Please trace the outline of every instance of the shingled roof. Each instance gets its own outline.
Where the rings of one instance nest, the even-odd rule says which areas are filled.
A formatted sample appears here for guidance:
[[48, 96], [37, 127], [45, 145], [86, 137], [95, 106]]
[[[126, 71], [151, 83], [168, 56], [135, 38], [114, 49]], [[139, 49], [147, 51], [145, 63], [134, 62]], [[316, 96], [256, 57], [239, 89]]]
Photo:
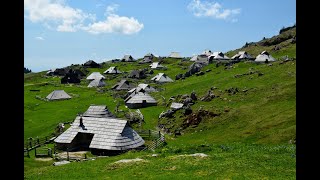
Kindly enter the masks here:
[[152, 81], [161, 82], [173, 82], [173, 80], [165, 74], [163, 73], [159, 73], [159, 74], [155, 76], [152, 78], [151, 79]]
[[99, 73], [101, 72], [92, 72], [86, 79], [88, 80], [101, 79], [101, 78], [104, 79], [106, 78], [104, 76]]
[[114, 115], [107, 109], [106, 105], [91, 105], [83, 115], [85, 117], [114, 117]]
[[150, 65], [148, 65], [152, 68], [150, 69], [159, 69], [164, 68], [164, 66], [160, 64], [158, 63], [160, 62], [154, 62]]
[[131, 84], [130, 83], [130, 82], [125, 79], [122, 79], [122, 80], [113, 86], [112, 89], [119, 90], [128, 90], [133, 88], [135, 86]]
[[238, 53], [231, 57], [233, 58], [230, 59], [240, 59], [238, 60], [245, 59], [254, 59], [252, 56], [245, 51], [239, 51]]
[[49, 94], [46, 98], [46, 99], [51, 100], [55, 100], [70, 99], [71, 97], [71, 96], [67, 94], [64, 90], [55, 90]]
[[105, 72], [104, 70], [104, 74], [118, 74], [122, 73], [122, 72], [118, 70], [116, 66], [114, 67], [112, 67], [108, 68]]
[[[69, 128], [53, 141], [57, 143], [67, 144], [71, 144], [73, 140], [74, 140], [78, 133], [86, 133], [93, 134], [93, 137], [90, 143], [89, 148], [93, 149], [114, 150], [125, 150], [129, 149], [136, 148], [144, 144], [145, 142], [139, 135], [139, 134], [127, 125], [127, 121], [119, 119], [113, 118], [83, 117], [77, 116], [76, 118]], [[82, 118], [83, 126], [79, 126], [80, 124], [80, 118]]]
[[267, 51], [264, 51], [262, 52], [256, 57], [255, 62], [265, 62], [267, 59], [270, 63], [270, 61], [276, 61], [276, 59], [270, 55]]
[[133, 92], [133, 94], [128, 97], [125, 101], [126, 106], [128, 106], [130, 108], [138, 108], [151, 106], [155, 106], [157, 105], [157, 101], [152, 97], [149, 94], [141, 92]]
[[102, 87], [106, 85], [106, 84], [103, 80], [102, 78], [98, 79], [95, 79], [91, 81], [87, 87]]

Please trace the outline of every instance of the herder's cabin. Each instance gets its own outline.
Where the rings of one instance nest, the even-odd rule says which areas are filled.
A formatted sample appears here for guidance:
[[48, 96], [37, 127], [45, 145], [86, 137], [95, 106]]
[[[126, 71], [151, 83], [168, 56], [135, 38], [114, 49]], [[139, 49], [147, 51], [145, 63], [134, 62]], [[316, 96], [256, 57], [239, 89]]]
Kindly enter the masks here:
[[141, 108], [151, 106], [155, 106], [157, 105], [157, 101], [152, 97], [149, 94], [141, 92], [133, 92], [125, 101], [126, 106], [129, 108]]
[[124, 79], [122, 80], [118, 83], [113, 86], [112, 89], [117, 90], [128, 90], [134, 88], [134, 85], [133, 85], [128, 81]]
[[46, 98], [46, 99], [50, 101], [53, 100], [58, 100], [71, 99], [71, 96], [67, 94], [64, 90], [55, 90], [49, 94]]
[[165, 74], [163, 73], [159, 73], [159, 74], [155, 76], [152, 78], [151, 79], [151, 80], [159, 83], [172, 82], [173, 82], [173, 80]]
[[261, 52], [257, 57], [256, 56], [255, 62], [267, 62], [265, 63], [276, 61], [275, 58], [274, 58], [266, 51]]
[[101, 78], [104, 79], [106, 78], [104, 76], [99, 73], [101, 72], [92, 72], [86, 79], [88, 80], [101, 79]]
[[65, 150], [68, 148], [69, 151], [86, 150], [91, 150], [91, 154], [102, 155], [114, 155], [131, 149], [135, 149], [140, 147], [144, 145], [145, 141], [141, 138], [139, 134], [130, 127], [129, 126], [126, 120], [119, 119], [115, 118], [97, 117], [93, 117], [77, 116], [76, 118], [69, 128], [54, 140], [57, 149]]
[[111, 67], [105, 71], [104, 70], [104, 74], [118, 74], [123, 73], [119, 70], [118, 70], [116, 66], [115, 67]]

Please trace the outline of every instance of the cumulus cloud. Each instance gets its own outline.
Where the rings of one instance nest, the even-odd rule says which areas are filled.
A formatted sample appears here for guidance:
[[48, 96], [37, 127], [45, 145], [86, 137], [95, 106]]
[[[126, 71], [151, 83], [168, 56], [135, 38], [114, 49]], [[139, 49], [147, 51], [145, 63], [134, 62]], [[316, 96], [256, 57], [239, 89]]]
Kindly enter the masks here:
[[223, 9], [221, 5], [219, 3], [215, 2], [211, 2], [205, 1], [201, 2], [201, 0], [192, 0], [188, 5], [187, 9], [188, 8], [196, 17], [211, 17], [216, 19], [231, 20], [231, 22], [235, 22], [238, 20], [233, 17], [238, 14], [239, 14], [241, 10], [240, 8], [234, 9]]
[[96, 18], [95, 14], [85, 13], [81, 9], [73, 8], [65, 4], [64, 0], [25, 0], [24, 3], [25, 14], [25, 18], [29, 19], [32, 23], [42, 23], [42, 25], [50, 29], [54, 29], [61, 32], [75, 32], [79, 30], [83, 30], [92, 34], [109, 33], [121, 33], [127, 35], [137, 33], [145, 26], [136, 19], [132, 17], [120, 16], [115, 13], [120, 5], [116, 4], [112, 4], [107, 7], [105, 15], [106, 17], [105, 21], [100, 21], [96, 22]]
[[32, 22], [36, 23], [40, 22], [41, 23], [48, 24], [51, 26], [56, 25], [58, 31], [72, 32], [77, 31], [77, 28], [87, 19], [94, 19], [94, 15], [85, 13], [82, 10], [73, 8], [66, 5], [61, 0], [57, 1], [49, 0], [24, 0], [24, 8], [26, 13], [28, 13], [24, 15]]
[[115, 14], [112, 14], [107, 17], [105, 21], [102, 21], [94, 23], [83, 29], [87, 31], [88, 32], [94, 34], [107, 33], [111, 33], [115, 32], [118, 33], [127, 34], [127, 35], [136, 33], [140, 31], [144, 26], [141, 22], [140, 24], [139, 21], [132, 17], [129, 18], [124, 16], [119, 16]]
[[117, 4], [111, 4], [113, 5], [109, 5], [106, 9], [106, 11], [105, 15], [114, 14], [115, 14], [115, 13], [118, 9], [119, 5]]
[[35, 37], [35, 39], [40, 40], [44, 40], [44, 38], [40, 36], [36, 36], [38, 37]]

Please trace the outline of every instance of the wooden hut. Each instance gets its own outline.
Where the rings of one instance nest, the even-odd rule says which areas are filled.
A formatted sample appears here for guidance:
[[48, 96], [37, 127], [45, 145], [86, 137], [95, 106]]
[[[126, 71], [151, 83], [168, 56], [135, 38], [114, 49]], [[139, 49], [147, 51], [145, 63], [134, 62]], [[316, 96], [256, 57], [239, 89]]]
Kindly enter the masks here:
[[149, 94], [141, 92], [134, 92], [133, 94], [128, 97], [125, 101], [126, 106], [129, 108], [141, 108], [151, 106], [155, 106], [157, 105], [157, 101], [152, 97]]
[[137, 148], [143, 146], [145, 142], [138, 133], [129, 126], [126, 120], [108, 117], [95, 117], [77, 116], [69, 128], [54, 140], [58, 149], [66, 150], [66, 149], [75, 151], [78, 150], [91, 150], [92, 154], [104, 154], [106, 155], [119, 153], [128, 150]]

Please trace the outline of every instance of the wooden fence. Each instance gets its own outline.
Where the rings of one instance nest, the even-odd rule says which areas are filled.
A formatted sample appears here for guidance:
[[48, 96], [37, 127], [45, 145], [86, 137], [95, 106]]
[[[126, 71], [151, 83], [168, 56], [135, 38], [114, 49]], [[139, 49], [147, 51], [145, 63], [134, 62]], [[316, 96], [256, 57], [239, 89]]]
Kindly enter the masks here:
[[45, 144], [51, 143], [55, 139], [57, 135], [56, 134], [52, 134], [50, 135], [42, 138], [36, 137], [38, 138], [29, 138], [29, 139], [24, 145], [24, 156], [26, 157], [30, 157], [29, 151], [33, 150], [34, 149], [38, 148]]

